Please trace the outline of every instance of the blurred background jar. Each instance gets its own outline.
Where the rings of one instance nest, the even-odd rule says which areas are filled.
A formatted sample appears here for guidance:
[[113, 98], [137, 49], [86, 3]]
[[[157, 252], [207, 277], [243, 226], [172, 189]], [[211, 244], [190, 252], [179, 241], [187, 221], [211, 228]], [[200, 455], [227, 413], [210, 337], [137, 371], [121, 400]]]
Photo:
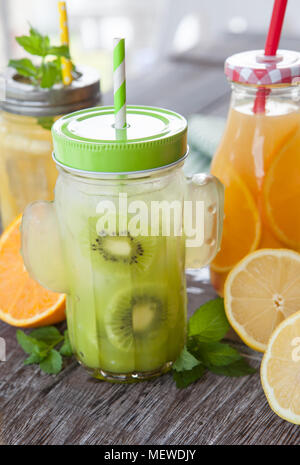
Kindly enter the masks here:
[[15, 70], [8, 68], [6, 75], [5, 99], [0, 104], [1, 109], [0, 124], [0, 214], [2, 226], [4, 229], [17, 215], [23, 211], [27, 204], [38, 199], [52, 200], [54, 188], [58, 172], [52, 159], [52, 150], [51, 127], [53, 123], [59, 116], [78, 110], [100, 104], [100, 83], [97, 71], [87, 67], [78, 67], [76, 76], [70, 86], [56, 85], [50, 89], [42, 89], [26, 82], [26, 78], [18, 75]]

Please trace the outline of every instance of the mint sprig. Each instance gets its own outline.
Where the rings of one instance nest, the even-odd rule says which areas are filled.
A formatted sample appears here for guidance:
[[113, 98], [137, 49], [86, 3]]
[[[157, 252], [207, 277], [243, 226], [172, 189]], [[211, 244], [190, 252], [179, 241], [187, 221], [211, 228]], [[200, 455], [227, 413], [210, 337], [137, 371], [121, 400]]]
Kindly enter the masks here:
[[63, 362], [62, 356], [68, 357], [72, 355], [72, 351], [68, 335], [68, 331], [66, 330], [63, 335], [59, 332], [57, 328], [53, 326], [46, 327], [42, 327], [34, 330], [29, 335], [18, 329], [16, 333], [17, 340], [25, 353], [29, 355], [24, 362], [25, 365], [35, 364], [39, 364], [41, 370], [49, 374], [56, 374], [61, 371]]
[[[18, 74], [26, 78], [31, 84], [45, 88], [51, 88], [54, 84], [62, 82], [62, 75], [61, 56], [70, 59], [69, 47], [65, 45], [57, 46], [52, 45], [48, 36], [46, 35], [42, 35], [37, 29], [30, 27], [29, 36], [24, 35], [15, 38], [16, 40], [21, 47], [27, 52], [32, 55], [40, 57], [41, 60], [39, 64], [35, 65], [29, 58], [24, 58], [16, 60], [10, 60], [8, 66], [15, 68]], [[54, 59], [50, 59], [49, 57], [55, 57]]]
[[202, 377], [207, 370], [219, 375], [234, 377], [249, 375], [256, 372], [239, 353], [237, 350], [226, 343], [220, 342], [224, 337], [230, 327], [230, 325], [226, 317], [223, 299], [217, 298], [206, 303], [196, 310], [189, 320], [187, 341], [180, 355], [173, 366], [173, 378], [178, 388], [185, 388]]

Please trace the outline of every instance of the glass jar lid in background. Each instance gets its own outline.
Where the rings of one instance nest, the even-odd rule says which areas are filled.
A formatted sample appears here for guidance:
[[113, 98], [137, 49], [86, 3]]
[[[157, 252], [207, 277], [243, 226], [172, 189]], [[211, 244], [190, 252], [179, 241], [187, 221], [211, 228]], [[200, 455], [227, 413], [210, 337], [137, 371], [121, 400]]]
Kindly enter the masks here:
[[261, 86], [270, 86], [280, 84], [297, 84], [300, 80], [300, 53], [295, 51], [283, 50], [278, 50], [276, 56], [265, 56], [264, 50], [253, 50], [235, 54], [227, 58], [225, 62], [225, 73], [230, 81], [246, 84]]
[[50, 89], [45, 89], [26, 83], [22, 77], [18, 75], [14, 69], [8, 68], [5, 75], [5, 99], [0, 102], [0, 108], [7, 112], [27, 116], [37, 117], [62, 115], [82, 109], [94, 106], [100, 104], [100, 81], [97, 71], [89, 67], [77, 66], [78, 77], [74, 79], [70, 86], [65, 86], [61, 84], [56, 84]]

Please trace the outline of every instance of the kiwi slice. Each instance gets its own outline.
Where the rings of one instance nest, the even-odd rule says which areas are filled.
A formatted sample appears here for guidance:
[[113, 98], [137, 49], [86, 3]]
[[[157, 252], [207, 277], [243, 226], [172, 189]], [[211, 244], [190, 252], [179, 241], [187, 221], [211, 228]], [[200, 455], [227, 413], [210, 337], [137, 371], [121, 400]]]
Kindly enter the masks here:
[[167, 288], [159, 288], [154, 285], [146, 285], [129, 289], [118, 294], [107, 310], [105, 317], [105, 326], [110, 341], [115, 347], [128, 352], [134, 349], [136, 343], [143, 341], [161, 340], [166, 338], [168, 334], [168, 299]]
[[89, 222], [90, 238], [90, 248], [93, 262], [103, 267], [106, 271], [119, 274], [139, 272], [143, 272], [149, 267], [152, 262], [154, 255], [157, 251], [158, 239], [148, 236], [133, 236], [129, 230], [119, 231], [118, 227], [113, 230], [103, 230], [99, 231], [97, 228], [97, 222], [98, 218], [91, 218]]

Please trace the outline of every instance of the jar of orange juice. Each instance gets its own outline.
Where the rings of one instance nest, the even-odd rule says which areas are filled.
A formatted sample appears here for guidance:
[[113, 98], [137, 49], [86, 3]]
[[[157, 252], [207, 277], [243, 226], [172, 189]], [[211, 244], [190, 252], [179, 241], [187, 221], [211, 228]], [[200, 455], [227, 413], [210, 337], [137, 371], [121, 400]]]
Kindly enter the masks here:
[[0, 130], [0, 225], [5, 228], [17, 215], [23, 211], [28, 203], [41, 198], [45, 200], [52, 200], [54, 188], [58, 172], [52, 159], [52, 149], [51, 127], [53, 123], [59, 116], [74, 111], [97, 105], [100, 101], [100, 85], [98, 73], [93, 69], [86, 67], [78, 67], [75, 77], [71, 85], [67, 86], [56, 84], [50, 89], [42, 89], [27, 82], [25, 78], [17, 74], [15, 70], [8, 68], [6, 74], [5, 99], [1, 101]]
[[[264, 56], [264, 52], [259, 50], [240, 53], [229, 57], [225, 63], [225, 73], [231, 83], [232, 95], [226, 128], [222, 139], [213, 159], [211, 171], [225, 186], [225, 215], [221, 248], [211, 266], [211, 281], [218, 293], [222, 296], [224, 283], [229, 271], [247, 254], [259, 248], [289, 248], [300, 251], [300, 85], [300, 53], [278, 49], [276, 57]], [[254, 275], [248, 279], [255, 279]]]

